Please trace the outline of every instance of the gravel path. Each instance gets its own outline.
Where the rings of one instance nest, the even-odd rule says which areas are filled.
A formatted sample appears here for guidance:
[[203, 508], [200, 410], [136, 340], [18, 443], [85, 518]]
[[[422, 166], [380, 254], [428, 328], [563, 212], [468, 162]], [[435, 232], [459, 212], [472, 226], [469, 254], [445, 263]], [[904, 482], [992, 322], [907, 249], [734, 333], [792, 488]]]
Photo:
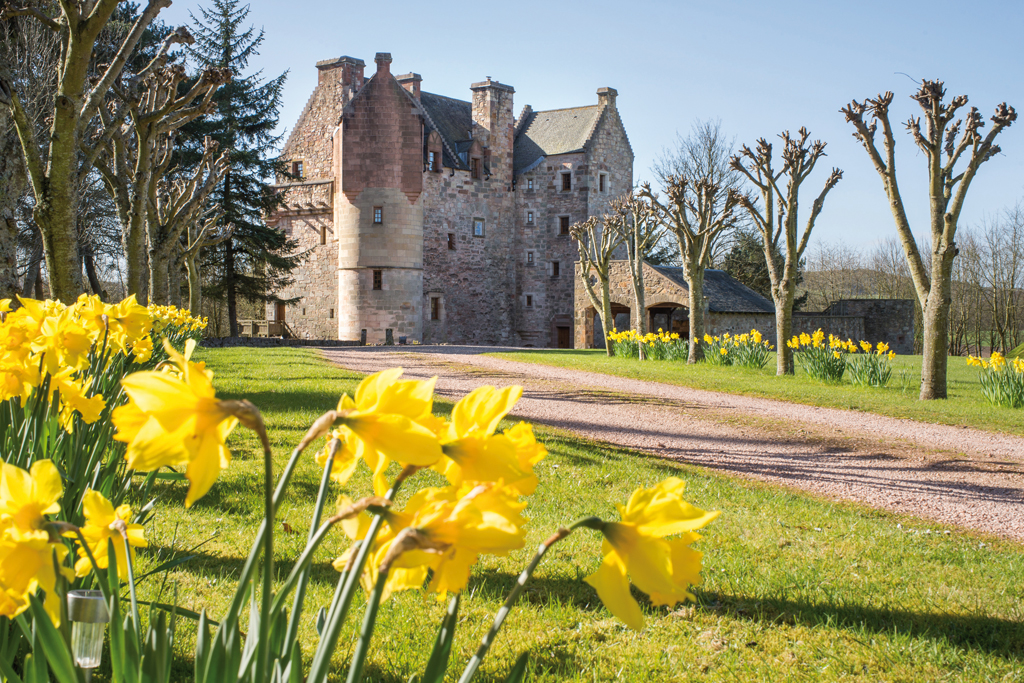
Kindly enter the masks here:
[[523, 384], [525, 393], [512, 415], [564, 429], [579, 435], [750, 478], [778, 483], [838, 499], [859, 501], [869, 505], [1024, 541], [1024, 439], [970, 429], [928, 424], [853, 411], [813, 407], [487, 357], [479, 354], [501, 348], [440, 346], [401, 351], [390, 347], [349, 347], [321, 349], [323, 356], [339, 365], [365, 374], [400, 364], [409, 377], [422, 378], [439, 375], [436, 394], [455, 400], [481, 384]]

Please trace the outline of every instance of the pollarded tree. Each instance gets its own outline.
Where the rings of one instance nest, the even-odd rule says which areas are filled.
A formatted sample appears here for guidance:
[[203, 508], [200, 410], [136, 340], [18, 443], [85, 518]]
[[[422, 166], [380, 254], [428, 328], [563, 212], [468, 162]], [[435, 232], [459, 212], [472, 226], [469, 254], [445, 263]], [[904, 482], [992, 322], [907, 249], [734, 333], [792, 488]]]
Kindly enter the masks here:
[[[890, 91], [860, 103], [855, 100], [840, 110], [854, 127], [854, 135], [863, 145], [882, 180], [907, 261], [917, 297], [923, 312], [923, 355], [920, 400], [947, 398], [947, 357], [953, 262], [958, 252], [955, 240], [959, 218], [969, 188], [981, 165], [1001, 151], [994, 141], [1001, 131], [1011, 125], [1017, 116], [1015, 110], [1004, 102], [997, 106], [991, 120], [993, 125], [986, 135], [981, 132], [986, 122], [975, 106], [960, 120], [956, 113], [969, 102], [966, 96], [955, 96], [949, 103], [944, 102], [946, 92], [943, 82], [925, 80], [913, 98], [923, 110], [924, 128], [920, 117], [912, 117], [905, 123], [916, 144], [924, 153], [928, 165], [930, 258], [927, 263], [915, 239], [897, 182], [895, 155], [895, 139], [889, 117], [889, 109], [894, 96]], [[882, 150], [878, 148], [875, 138], [879, 122], [882, 128]], [[966, 166], [956, 167], [965, 158]]]
[[711, 261], [711, 257], [721, 236], [734, 225], [734, 210], [741, 199], [738, 193], [709, 177], [690, 177], [671, 175], [664, 180], [667, 200], [664, 204], [646, 183], [641, 191], [650, 202], [659, 219], [676, 238], [678, 245], [688, 289], [689, 345], [688, 363], [693, 364], [704, 358], [701, 343], [704, 333], [704, 297], [703, 293], [704, 273]]
[[[823, 207], [826, 196], [842, 177], [842, 171], [835, 167], [813, 204], [807, 221], [801, 234], [798, 215], [800, 187], [812, 172], [817, 162], [825, 153], [826, 143], [817, 140], [809, 144], [810, 133], [802, 127], [795, 139], [788, 131], [779, 135], [783, 141], [782, 168], [776, 172], [773, 165], [772, 145], [763, 138], [758, 140], [756, 152], [745, 145], [731, 161], [733, 168], [742, 173], [759, 190], [762, 201], [760, 205], [748, 196], [740, 195], [739, 202], [747, 211], [761, 236], [763, 251], [771, 282], [771, 292], [776, 311], [777, 375], [794, 374], [793, 352], [786, 344], [792, 333], [792, 319], [799, 268], [815, 223]], [[774, 255], [781, 251], [784, 257], [780, 268]]]
[[77, 193], [81, 182], [90, 170], [88, 159], [83, 163], [80, 145], [105, 104], [110, 90], [117, 80], [147, 28], [162, 8], [170, 6], [170, 0], [150, 0], [126, 35], [119, 42], [111, 60], [97, 74], [93, 69], [93, 55], [102, 31], [119, 5], [118, 0], [63, 0], [56, 4], [57, 12], [53, 17], [34, 0], [6, 4], [0, 15], [1, 20], [30, 16], [59, 35], [63, 54], [58, 68], [56, 96], [53, 100], [48, 134], [42, 137], [22, 104], [21, 84], [8, 73], [0, 72], [0, 105], [9, 108], [18, 135], [35, 201], [34, 217], [41, 233], [53, 297], [73, 301], [83, 290], [81, 257], [76, 232]]
[[[604, 333], [606, 351], [609, 356], [613, 356], [613, 343], [608, 333], [615, 327], [611, 311], [610, 290], [610, 267], [616, 250], [622, 243], [621, 235], [607, 225], [608, 215], [601, 222], [593, 216], [584, 221], [570, 226], [570, 235], [579, 244], [580, 262], [580, 275], [586, 292], [593, 306], [600, 316]], [[595, 288], [592, 280], [595, 276], [600, 288], [600, 296]]]
[[[608, 229], [615, 231], [625, 248], [629, 267], [634, 298], [634, 328], [641, 337], [647, 334], [647, 320], [644, 290], [644, 277], [643, 268], [648, 252], [656, 246], [663, 231], [652, 206], [647, 199], [637, 193], [631, 193], [611, 202], [611, 212], [604, 220]], [[643, 353], [643, 344], [640, 348], [641, 358]]]

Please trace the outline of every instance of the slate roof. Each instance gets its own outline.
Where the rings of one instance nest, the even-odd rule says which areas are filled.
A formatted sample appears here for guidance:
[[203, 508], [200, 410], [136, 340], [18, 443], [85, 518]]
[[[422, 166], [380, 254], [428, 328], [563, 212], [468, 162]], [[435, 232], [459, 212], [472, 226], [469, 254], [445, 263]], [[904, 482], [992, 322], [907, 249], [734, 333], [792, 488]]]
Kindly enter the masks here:
[[594, 130], [601, 112], [599, 105], [588, 106], [554, 110], [531, 112], [518, 133], [514, 142], [513, 158], [514, 174], [519, 174], [531, 169], [543, 157], [582, 151]]
[[[774, 313], [775, 309], [772, 302], [735, 279], [722, 270], [706, 269], [704, 281], [704, 293], [708, 300], [710, 312], [721, 313]], [[670, 279], [688, 292], [689, 288], [684, 276], [684, 269], [680, 267], [651, 266], [658, 272]]]
[[[470, 102], [460, 100], [426, 92], [421, 92], [420, 105], [427, 115], [429, 127], [437, 131], [445, 143], [443, 165], [452, 168], [464, 169], [468, 168], [467, 164], [451, 155], [464, 151], [459, 144], [469, 142], [472, 125], [472, 106]], [[468, 143], [461, 146], [468, 150]]]

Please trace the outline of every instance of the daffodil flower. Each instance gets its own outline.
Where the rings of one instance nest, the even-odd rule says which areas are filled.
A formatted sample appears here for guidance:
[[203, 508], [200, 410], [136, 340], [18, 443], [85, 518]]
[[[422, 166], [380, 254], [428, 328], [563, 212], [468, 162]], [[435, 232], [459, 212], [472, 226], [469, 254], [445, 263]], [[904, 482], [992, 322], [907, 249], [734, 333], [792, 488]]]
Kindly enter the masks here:
[[[132, 512], [129, 505], [121, 505], [115, 509], [110, 501], [96, 491], [89, 490], [84, 494], [82, 504], [86, 522], [80, 529], [99, 568], [105, 569], [109, 567], [108, 541], [112, 541], [117, 562], [118, 574], [122, 580], [128, 580], [128, 568], [124, 544], [121, 531], [125, 532], [133, 563], [135, 559], [135, 547], [148, 547], [142, 526], [130, 522]], [[84, 577], [94, 570], [85, 547], [77, 550], [79, 558], [75, 565], [76, 576]]]
[[185, 501], [187, 508], [207, 493], [223, 469], [230, 464], [231, 452], [224, 443], [238, 422], [216, 398], [211, 380], [212, 373], [181, 355], [165, 341], [165, 349], [178, 370], [178, 375], [162, 372], [137, 372], [122, 380], [122, 385], [131, 402], [114, 410], [112, 417], [117, 433], [114, 438], [128, 443], [126, 458], [129, 467], [141, 471], [152, 471], [165, 466], [185, 466], [190, 485]]
[[61, 510], [59, 502], [63, 492], [63, 485], [59, 471], [51, 460], [39, 460], [32, 464], [30, 471], [26, 471], [17, 466], [6, 463], [0, 464], [0, 519], [10, 521], [11, 525], [5, 529], [5, 533], [14, 533], [20, 536], [35, 535], [48, 539], [48, 533], [42, 528], [46, 521], [46, 515], [57, 514]]
[[62, 542], [51, 543], [45, 533], [25, 535], [9, 532], [10, 520], [0, 523], [0, 592], [4, 597], [0, 602], [0, 614], [11, 617], [25, 611], [29, 606], [28, 596], [41, 587], [46, 593], [43, 603], [43, 607], [55, 625], [59, 626], [62, 600], [56, 589], [57, 576], [54, 565], [54, 557], [64, 579], [71, 580], [75, 576], [70, 568], [62, 566], [69, 550]]
[[[618, 507], [622, 521], [603, 524], [603, 560], [599, 569], [584, 580], [595, 588], [606, 607], [634, 630], [643, 630], [644, 618], [639, 605], [629, 592], [630, 578], [636, 587], [649, 595], [653, 604], [671, 606], [686, 599], [694, 599], [688, 587], [700, 583], [701, 553], [690, 548], [690, 544], [701, 537], [693, 532], [713, 521], [720, 513], [700, 510], [681, 499], [685, 484], [679, 478], [669, 478], [650, 489], [639, 489], [633, 493], [627, 505]], [[667, 539], [679, 533], [679, 538]]]

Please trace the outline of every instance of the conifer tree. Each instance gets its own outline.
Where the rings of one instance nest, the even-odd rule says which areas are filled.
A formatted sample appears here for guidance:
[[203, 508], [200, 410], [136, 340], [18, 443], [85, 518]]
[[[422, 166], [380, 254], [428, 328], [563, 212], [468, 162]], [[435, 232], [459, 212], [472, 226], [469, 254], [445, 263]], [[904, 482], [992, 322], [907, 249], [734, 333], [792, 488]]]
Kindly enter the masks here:
[[212, 284], [203, 290], [210, 297], [226, 299], [230, 336], [238, 335], [238, 298], [254, 303], [282, 301], [274, 293], [292, 282], [290, 273], [297, 266], [296, 243], [279, 230], [267, 225], [264, 219], [281, 202], [269, 182], [279, 170], [279, 160], [270, 154], [280, 143], [281, 136], [275, 134], [286, 73], [265, 81], [261, 70], [247, 73], [250, 58], [258, 53], [265, 34], [253, 27], [243, 28], [250, 8], [237, 0], [213, 0], [212, 8], [200, 8], [200, 17], [192, 16], [192, 32], [196, 40], [188, 55], [197, 72], [213, 67], [231, 68], [233, 80], [217, 92], [214, 98], [216, 112], [190, 124], [185, 131], [187, 150], [181, 156], [183, 166], [190, 167], [200, 162], [204, 139], [208, 136], [218, 143], [221, 149], [230, 151], [230, 168], [211, 197], [222, 213], [221, 224], [231, 229], [231, 236], [203, 255], [202, 263], [213, 275]]

